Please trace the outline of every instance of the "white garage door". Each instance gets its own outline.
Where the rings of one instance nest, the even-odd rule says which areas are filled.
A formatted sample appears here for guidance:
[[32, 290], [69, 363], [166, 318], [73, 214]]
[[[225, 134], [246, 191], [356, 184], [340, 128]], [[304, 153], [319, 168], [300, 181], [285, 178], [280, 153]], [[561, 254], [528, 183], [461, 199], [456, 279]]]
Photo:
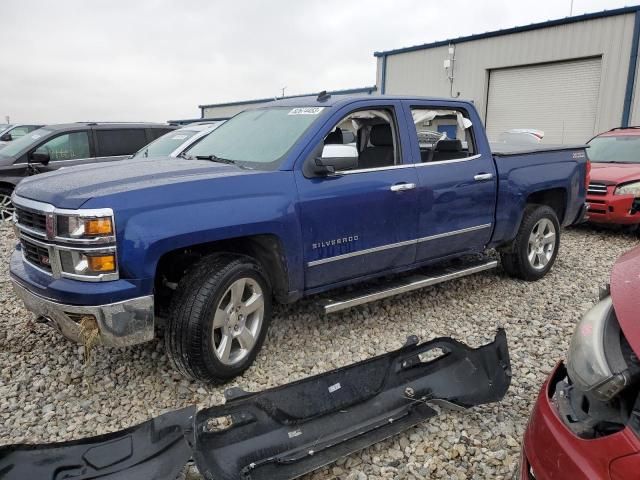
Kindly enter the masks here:
[[497, 141], [500, 133], [513, 128], [534, 128], [545, 132], [543, 143], [553, 144], [586, 142], [594, 133], [601, 73], [601, 58], [531, 66], [492, 70], [490, 74], [486, 126], [490, 141]]

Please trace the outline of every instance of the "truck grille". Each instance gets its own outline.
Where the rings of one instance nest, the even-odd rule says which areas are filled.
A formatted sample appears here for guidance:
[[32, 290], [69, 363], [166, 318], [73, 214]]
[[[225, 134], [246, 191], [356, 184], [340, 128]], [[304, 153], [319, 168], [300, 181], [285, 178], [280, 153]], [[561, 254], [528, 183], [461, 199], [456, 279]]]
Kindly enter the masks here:
[[51, 272], [52, 270], [50, 262], [50, 257], [49, 250], [46, 248], [31, 242], [27, 239], [23, 237], [20, 241], [25, 259], [29, 262], [46, 271]]
[[17, 223], [32, 230], [40, 232], [44, 234], [46, 231], [46, 217], [43, 213], [38, 213], [23, 209], [19, 207], [16, 207], [16, 215]]
[[596, 183], [590, 183], [588, 188], [588, 192], [586, 193], [593, 195], [606, 195], [607, 193], [607, 185]]

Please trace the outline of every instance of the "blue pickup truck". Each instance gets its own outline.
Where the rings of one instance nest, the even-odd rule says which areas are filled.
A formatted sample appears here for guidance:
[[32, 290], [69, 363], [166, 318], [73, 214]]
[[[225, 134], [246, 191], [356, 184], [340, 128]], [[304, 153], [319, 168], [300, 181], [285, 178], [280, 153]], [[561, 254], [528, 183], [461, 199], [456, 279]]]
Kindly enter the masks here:
[[[281, 100], [238, 114], [179, 158], [143, 159], [106, 166], [88, 165], [24, 179], [11, 197], [16, 208], [15, 223], [20, 241], [11, 259], [11, 276], [17, 294], [39, 319], [56, 327], [68, 338], [82, 342], [86, 324], [94, 323], [103, 346], [126, 346], [150, 340], [163, 330], [167, 351], [179, 371], [192, 378], [212, 382], [229, 380], [249, 367], [264, 340], [272, 312], [272, 301], [288, 303], [316, 293], [324, 311], [330, 312], [498, 266], [487, 250], [498, 250], [504, 271], [523, 280], [538, 280], [551, 269], [559, 249], [560, 229], [583, 219], [588, 165], [583, 146], [492, 152], [477, 112], [471, 103], [456, 100], [385, 96], [371, 97], [332, 97], [324, 92], [318, 96]], [[359, 282], [364, 289], [338, 289]]]

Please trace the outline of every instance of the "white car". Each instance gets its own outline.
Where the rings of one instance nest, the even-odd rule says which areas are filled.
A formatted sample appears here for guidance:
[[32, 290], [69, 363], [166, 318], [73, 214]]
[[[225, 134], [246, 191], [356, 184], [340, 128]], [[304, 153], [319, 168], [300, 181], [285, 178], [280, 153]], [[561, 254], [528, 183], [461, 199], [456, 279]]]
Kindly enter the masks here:
[[161, 157], [176, 157], [199, 141], [221, 125], [223, 121], [205, 121], [187, 125], [182, 128], [172, 131], [158, 138], [141, 149], [132, 156], [132, 158]]

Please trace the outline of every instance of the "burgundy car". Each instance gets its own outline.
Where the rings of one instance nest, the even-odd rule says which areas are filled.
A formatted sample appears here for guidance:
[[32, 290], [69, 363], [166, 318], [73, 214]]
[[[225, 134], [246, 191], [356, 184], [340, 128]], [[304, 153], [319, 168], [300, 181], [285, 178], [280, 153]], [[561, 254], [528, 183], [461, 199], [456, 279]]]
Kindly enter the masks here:
[[618, 259], [612, 271], [609, 288], [603, 291], [600, 302], [584, 315], [576, 327], [566, 362], [558, 364], [542, 388], [525, 433], [521, 461], [520, 480], [572, 479], [604, 479], [627, 480], [640, 478], [640, 345], [640, 248], [636, 248]]

